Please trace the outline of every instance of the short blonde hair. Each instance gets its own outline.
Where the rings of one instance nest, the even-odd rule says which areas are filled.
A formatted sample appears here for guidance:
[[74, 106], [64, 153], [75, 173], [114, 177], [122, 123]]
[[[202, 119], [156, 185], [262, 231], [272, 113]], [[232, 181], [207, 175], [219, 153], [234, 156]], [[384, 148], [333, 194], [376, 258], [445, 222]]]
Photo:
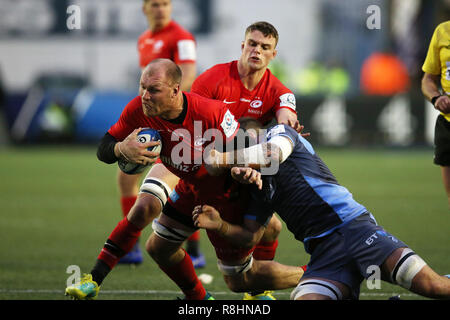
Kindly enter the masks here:
[[249, 33], [255, 31], [260, 31], [265, 37], [272, 36], [275, 40], [275, 46], [277, 45], [279, 37], [278, 33], [275, 27], [271, 24], [265, 21], [258, 21], [248, 26], [245, 32], [245, 36]]

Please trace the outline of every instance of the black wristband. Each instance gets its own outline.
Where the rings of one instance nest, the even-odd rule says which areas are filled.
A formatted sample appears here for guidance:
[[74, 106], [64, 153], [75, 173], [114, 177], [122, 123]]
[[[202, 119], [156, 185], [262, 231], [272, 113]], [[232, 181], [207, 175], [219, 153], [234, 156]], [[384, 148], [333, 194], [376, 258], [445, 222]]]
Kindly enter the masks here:
[[433, 105], [434, 106], [437, 99], [443, 95], [441, 94], [439, 95], [437, 95], [431, 98], [431, 102]]
[[101, 140], [97, 150], [97, 157], [99, 160], [109, 164], [111, 164], [117, 161], [118, 160], [115, 155], [114, 151], [114, 147], [117, 142], [117, 141], [113, 136], [108, 133], [107, 132]]

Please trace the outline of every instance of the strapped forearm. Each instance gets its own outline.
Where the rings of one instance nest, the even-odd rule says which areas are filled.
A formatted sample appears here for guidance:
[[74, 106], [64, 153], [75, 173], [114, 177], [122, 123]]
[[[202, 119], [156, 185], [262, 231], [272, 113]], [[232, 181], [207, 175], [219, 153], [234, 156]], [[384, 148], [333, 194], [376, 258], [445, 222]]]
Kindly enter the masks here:
[[211, 155], [211, 164], [214, 168], [225, 169], [234, 167], [239, 166], [244, 167], [250, 167], [255, 169], [259, 169], [268, 166], [271, 162], [271, 157], [278, 158], [279, 150], [273, 150], [275, 149], [280, 149], [268, 143], [262, 143], [264, 144], [259, 144], [246, 148], [231, 151], [222, 153], [212, 150]]
[[271, 162], [271, 156], [276, 158], [279, 152], [279, 148], [271, 144], [267, 143], [262, 143], [243, 149], [237, 150], [227, 157], [227, 161], [231, 158], [232, 162], [229, 164], [232, 166], [240, 166], [251, 167], [257, 169], [268, 166]]
[[260, 169], [276, 163], [279, 164], [285, 161], [291, 153], [293, 149], [293, 146], [291, 142], [288, 138], [280, 136], [276, 136], [269, 141], [246, 148], [231, 151], [223, 153], [217, 153], [213, 158], [214, 163], [213, 166], [220, 168], [229, 168], [238, 166], [243, 167], [249, 167], [255, 169]]

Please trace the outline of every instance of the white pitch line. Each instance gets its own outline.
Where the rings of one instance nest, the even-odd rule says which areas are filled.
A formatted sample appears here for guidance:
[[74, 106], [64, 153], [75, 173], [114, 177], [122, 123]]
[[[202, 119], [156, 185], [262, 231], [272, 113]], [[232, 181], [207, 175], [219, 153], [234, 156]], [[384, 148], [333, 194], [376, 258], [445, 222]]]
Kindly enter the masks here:
[[[131, 294], [129, 295], [138, 294], [147, 294], [154, 295], [163, 294], [178, 295], [183, 294], [179, 291], [169, 290], [101, 290], [99, 294]], [[50, 289], [0, 289], [0, 294], [54, 294], [64, 294], [64, 290]], [[409, 297], [420, 297], [419, 295], [411, 293], [390, 293], [364, 292], [359, 295], [365, 297], [395, 296], [397, 295]], [[228, 295], [241, 295], [241, 293], [227, 292], [222, 291], [214, 292], [209, 291], [213, 296]], [[281, 296], [290, 295], [290, 292], [275, 292], [275, 296]]]

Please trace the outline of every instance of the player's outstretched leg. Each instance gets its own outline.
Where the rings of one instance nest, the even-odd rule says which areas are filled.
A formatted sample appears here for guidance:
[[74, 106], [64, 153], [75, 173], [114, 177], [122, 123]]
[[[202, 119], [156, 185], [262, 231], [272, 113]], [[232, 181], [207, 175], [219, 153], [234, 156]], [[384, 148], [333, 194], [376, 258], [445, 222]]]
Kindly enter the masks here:
[[[152, 195], [144, 194], [140, 194], [136, 203], [131, 210], [128, 216], [119, 222], [106, 241], [99, 255], [86, 283], [94, 282], [97, 287], [97, 292], [103, 281], [116, 265], [123, 256], [132, 250], [136, 244], [141, 234], [142, 229], [149, 224], [152, 220], [161, 210], [161, 201]], [[85, 297], [81, 292], [85, 287], [83, 281], [80, 284], [80, 289], [74, 288], [67, 288], [66, 292], [73, 297], [78, 299], [90, 297], [87, 293]], [[71, 293], [75, 295], [74, 297]]]
[[340, 282], [327, 279], [323, 278], [317, 278], [311, 277], [309, 278], [303, 278], [297, 286], [291, 293], [290, 298], [292, 300], [338, 300], [347, 299], [350, 295], [351, 290], [347, 286]]
[[440, 299], [450, 299], [450, 279], [446, 276], [441, 276], [428, 266], [425, 261], [409, 248], [399, 248], [392, 253], [386, 260], [382, 267], [384, 274], [388, 274], [391, 283], [397, 284], [410, 291], [429, 298]]

